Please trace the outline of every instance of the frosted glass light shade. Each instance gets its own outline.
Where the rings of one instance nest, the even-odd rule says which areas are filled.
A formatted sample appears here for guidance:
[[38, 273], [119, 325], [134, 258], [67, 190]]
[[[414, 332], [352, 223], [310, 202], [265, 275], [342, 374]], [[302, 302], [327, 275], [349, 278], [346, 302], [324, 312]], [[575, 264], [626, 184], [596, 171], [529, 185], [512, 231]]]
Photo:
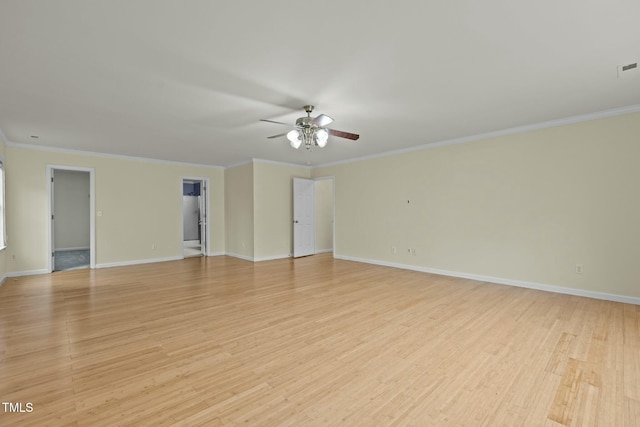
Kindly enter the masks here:
[[300, 133], [296, 130], [294, 129], [287, 133], [287, 137], [290, 142], [290, 144], [294, 149], [298, 149], [301, 145], [302, 141], [300, 137]]
[[318, 129], [315, 134], [316, 136], [316, 141], [317, 145], [321, 148], [323, 148], [326, 146], [328, 139], [328, 135], [329, 137], [328, 131], [325, 129]]

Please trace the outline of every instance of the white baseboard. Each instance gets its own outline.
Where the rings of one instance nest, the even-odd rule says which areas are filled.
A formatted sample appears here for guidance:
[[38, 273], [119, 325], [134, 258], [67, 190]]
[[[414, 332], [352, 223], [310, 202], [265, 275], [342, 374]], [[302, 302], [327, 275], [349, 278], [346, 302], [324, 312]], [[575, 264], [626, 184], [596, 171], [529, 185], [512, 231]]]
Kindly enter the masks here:
[[280, 259], [291, 258], [292, 255], [290, 254], [280, 254], [282, 255], [271, 256], [254, 258], [254, 262], [258, 262], [274, 260]]
[[318, 250], [317, 249], [315, 253], [317, 254], [324, 253], [329, 253], [333, 252], [333, 248], [328, 248], [330, 249], [324, 249]]
[[46, 269], [42, 269], [38, 270], [34, 270], [24, 271], [12, 272], [6, 273], [6, 277], [17, 277], [35, 275], [46, 274], [50, 273], [50, 271]]
[[274, 260], [281, 259], [290, 258], [292, 254], [284, 254], [272, 256], [262, 257], [251, 257], [231, 252], [222, 252], [220, 253], [216, 253], [216, 255], [224, 255], [232, 257], [241, 259], [252, 262], [258, 262]]
[[[258, 262], [276, 260], [281, 259], [292, 258], [292, 254], [286, 253], [288, 254], [283, 254], [271, 256], [261, 257], [251, 257], [230, 252], [220, 252], [211, 255], [217, 256], [224, 255], [241, 259], [248, 261], [254, 262]], [[325, 249], [327, 250], [322, 250], [315, 252], [316, 254], [323, 253], [328, 253], [333, 252], [333, 249]]]
[[345, 260], [377, 265], [410, 270], [440, 275], [469, 279], [483, 282], [487, 282], [518, 287], [544, 291], [571, 295], [611, 301], [631, 304], [640, 305], [640, 297], [636, 297], [605, 293], [574, 288], [570, 288], [524, 281], [465, 273], [437, 269], [426, 267], [395, 263], [334, 254], [334, 258]]
[[172, 261], [181, 260], [184, 258], [181, 256], [175, 256], [171, 257], [159, 258], [149, 259], [137, 260], [106, 263], [96, 264], [95, 268], [106, 268], [136, 265], [154, 263]]
[[0, 288], [3, 285], [7, 278], [7, 276], [3, 276], [0, 280]]
[[224, 252], [211, 252], [206, 255], [208, 256], [223, 256], [227, 254]]
[[255, 258], [247, 256], [230, 252], [226, 252], [225, 255], [228, 256], [245, 260], [253, 262]]

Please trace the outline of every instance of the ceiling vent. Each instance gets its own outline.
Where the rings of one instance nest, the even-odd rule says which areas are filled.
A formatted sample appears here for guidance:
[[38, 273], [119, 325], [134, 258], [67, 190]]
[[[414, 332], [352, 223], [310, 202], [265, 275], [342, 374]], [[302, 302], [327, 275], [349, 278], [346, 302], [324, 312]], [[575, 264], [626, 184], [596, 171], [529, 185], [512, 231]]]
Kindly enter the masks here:
[[624, 78], [632, 77], [636, 77], [640, 75], [640, 68], [637, 61], [633, 63], [631, 63], [624, 65], [619, 65], [617, 68], [617, 74], [619, 79]]

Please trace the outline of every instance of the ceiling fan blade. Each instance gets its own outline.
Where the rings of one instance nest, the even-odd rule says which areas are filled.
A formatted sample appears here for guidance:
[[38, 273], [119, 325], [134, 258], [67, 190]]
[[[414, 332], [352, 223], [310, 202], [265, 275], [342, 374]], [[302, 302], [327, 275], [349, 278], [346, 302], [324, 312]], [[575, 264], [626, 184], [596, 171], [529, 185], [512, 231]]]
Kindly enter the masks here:
[[319, 127], [324, 127], [328, 125], [334, 121], [333, 118], [323, 114], [320, 114], [320, 115], [313, 119], [311, 122]]
[[260, 121], [262, 121], [272, 123], [283, 125], [290, 127], [293, 125], [285, 123], [271, 120], [265, 119], [260, 119]]
[[334, 136], [348, 139], [353, 140], [358, 140], [360, 136], [357, 134], [331, 129], [327, 129], [330, 135]]
[[272, 139], [281, 137], [287, 135], [287, 133], [283, 133], [279, 134], [267, 137], [268, 139]]

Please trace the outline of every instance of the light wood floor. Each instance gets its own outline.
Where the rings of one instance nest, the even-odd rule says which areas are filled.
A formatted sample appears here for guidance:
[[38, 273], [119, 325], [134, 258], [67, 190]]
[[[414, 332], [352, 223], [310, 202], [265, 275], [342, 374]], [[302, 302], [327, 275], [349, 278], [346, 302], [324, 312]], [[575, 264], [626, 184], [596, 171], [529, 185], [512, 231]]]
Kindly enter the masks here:
[[32, 413], [4, 413], [0, 405], [0, 425], [153, 425], [286, 425], [547, 426], [639, 426], [640, 418], [640, 307], [336, 260], [328, 255], [254, 263], [227, 257], [203, 258], [141, 266], [65, 272], [7, 280], [0, 290], [0, 401], [33, 403]]

